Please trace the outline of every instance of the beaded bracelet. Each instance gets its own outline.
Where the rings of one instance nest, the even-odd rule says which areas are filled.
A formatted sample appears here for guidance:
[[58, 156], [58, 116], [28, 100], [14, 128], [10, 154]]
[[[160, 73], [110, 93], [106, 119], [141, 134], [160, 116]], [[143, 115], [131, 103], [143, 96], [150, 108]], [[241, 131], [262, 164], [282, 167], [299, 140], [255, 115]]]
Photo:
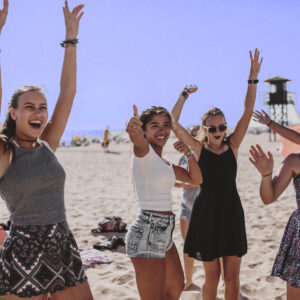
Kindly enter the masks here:
[[76, 37], [75, 39], [67, 40], [62, 41], [60, 44], [62, 47], [66, 48], [67, 45], [67, 47], [70, 46], [76, 47], [76, 46], [79, 42], [79, 41]]

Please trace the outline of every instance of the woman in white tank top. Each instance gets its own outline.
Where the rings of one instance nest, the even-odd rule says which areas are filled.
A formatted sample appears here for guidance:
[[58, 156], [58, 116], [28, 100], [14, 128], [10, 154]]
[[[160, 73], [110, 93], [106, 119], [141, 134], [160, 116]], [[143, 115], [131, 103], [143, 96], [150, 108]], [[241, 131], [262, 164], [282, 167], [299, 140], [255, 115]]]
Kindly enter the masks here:
[[173, 145], [178, 151], [186, 154], [189, 164], [188, 171], [181, 167], [175, 166], [162, 158], [162, 151], [171, 133], [171, 117], [167, 110], [162, 107], [151, 107], [138, 116], [137, 107], [133, 105], [134, 115], [129, 121], [126, 129], [133, 144], [132, 173], [140, 208], [137, 218], [130, 228], [126, 238], [126, 246], [127, 254], [131, 259], [135, 269], [138, 290], [142, 300], [178, 299], [184, 287], [184, 276], [176, 247], [172, 240], [172, 235], [175, 222], [175, 216], [172, 212], [171, 203], [171, 190], [176, 180], [200, 186], [202, 182], [202, 176], [198, 164], [190, 150], [181, 140]]

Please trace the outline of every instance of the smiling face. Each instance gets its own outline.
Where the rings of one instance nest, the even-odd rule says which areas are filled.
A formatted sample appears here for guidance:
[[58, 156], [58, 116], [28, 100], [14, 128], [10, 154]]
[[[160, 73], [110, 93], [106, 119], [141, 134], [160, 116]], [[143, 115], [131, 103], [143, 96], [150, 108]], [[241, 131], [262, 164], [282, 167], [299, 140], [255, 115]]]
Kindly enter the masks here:
[[168, 116], [164, 114], [155, 114], [146, 125], [144, 131], [145, 137], [148, 142], [162, 148], [166, 143], [170, 135], [171, 129], [171, 124], [170, 120]]
[[19, 96], [17, 106], [16, 108], [10, 108], [10, 113], [12, 118], [16, 123], [16, 137], [23, 139], [37, 139], [41, 134], [47, 122], [48, 116], [47, 101], [43, 93], [39, 91], [28, 91]]
[[[214, 144], [217, 145], [221, 145], [224, 139], [226, 134], [226, 130], [224, 131], [220, 131], [219, 127], [221, 127], [225, 126], [227, 127], [226, 123], [225, 118], [221, 115], [217, 115], [213, 116], [208, 116], [205, 120], [204, 125], [204, 129], [207, 137], [208, 143]], [[216, 128], [216, 132], [210, 132], [209, 128]]]

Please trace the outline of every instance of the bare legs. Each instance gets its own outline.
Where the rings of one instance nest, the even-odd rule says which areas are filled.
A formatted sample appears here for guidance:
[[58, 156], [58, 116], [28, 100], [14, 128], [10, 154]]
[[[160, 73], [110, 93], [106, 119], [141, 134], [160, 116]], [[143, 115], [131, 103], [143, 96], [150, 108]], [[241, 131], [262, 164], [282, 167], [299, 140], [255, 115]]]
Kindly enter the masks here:
[[[223, 274], [225, 285], [225, 300], [238, 300], [239, 292], [239, 276], [240, 270], [241, 258], [236, 256], [226, 256], [222, 258], [223, 264]], [[217, 289], [222, 268], [221, 263], [222, 265], [221, 259], [217, 258], [210, 262], [203, 262], [205, 273], [205, 281], [202, 290], [202, 294], [203, 300], [215, 300], [217, 295]]]
[[164, 259], [154, 258], [131, 258], [135, 269], [137, 285], [141, 300], [178, 300], [184, 287], [184, 277], [178, 253], [175, 244], [174, 244], [170, 250], [166, 253], [166, 257]]
[[[189, 257], [188, 255], [184, 253], [183, 257], [184, 261], [184, 262], [185, 280], [186, 278], [184, 290], [188, 289], [193, 283], [192, 278], [193, 273], [194, 259]], [[189, 224], [189, 220], [186, 220], [180, 219], [180, 224], [181, 232], [183, 240], [185, 240], [188, 229]]]
[[293, 287], [287, 283], [287, 300], [296, 300], [300, 299], [300, 288]]

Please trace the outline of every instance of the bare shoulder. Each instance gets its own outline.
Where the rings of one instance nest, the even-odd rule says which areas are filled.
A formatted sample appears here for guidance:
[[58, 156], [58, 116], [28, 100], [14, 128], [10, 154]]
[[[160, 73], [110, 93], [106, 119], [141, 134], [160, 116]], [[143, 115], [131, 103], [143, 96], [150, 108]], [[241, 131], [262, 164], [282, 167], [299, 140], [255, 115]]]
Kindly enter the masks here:
[[293, 154], [289, 154], [283, 161], [282, 164], [284, 168], [290, 172], [291, 172], [295, 175], [296, 175], [300, 174], [300, 153], [291, 153]]

